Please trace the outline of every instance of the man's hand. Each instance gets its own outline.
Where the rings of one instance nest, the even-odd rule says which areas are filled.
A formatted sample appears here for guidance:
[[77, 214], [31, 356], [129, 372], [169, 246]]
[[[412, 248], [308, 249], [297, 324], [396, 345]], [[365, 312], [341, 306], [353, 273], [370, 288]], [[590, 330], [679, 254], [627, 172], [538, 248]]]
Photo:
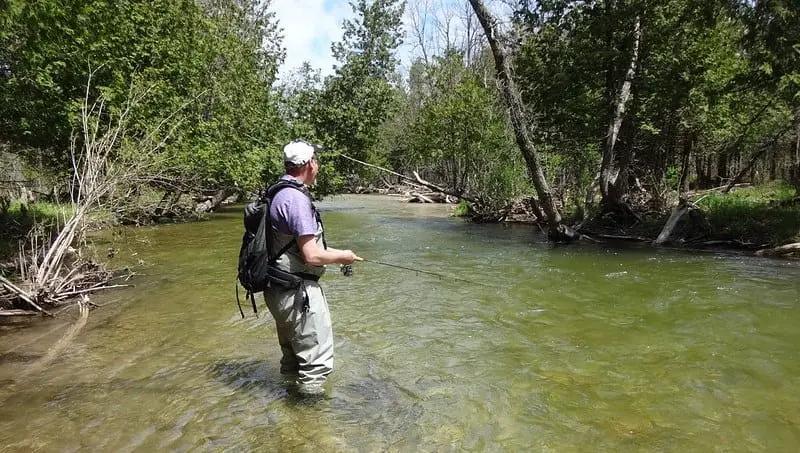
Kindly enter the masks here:
[[323, 265], [336, 263], [339, 264], [351, 264], [356, 261], [365, 261], [351, 250], [341, 250], [332, 248], [324, 249], [318, 246], [313, 235], [307, 235], [296, 238], [303, 259], [305, 263], [313, 265]]
[[342, 257], [338, 262], [346, 265], [351, 264], [356, 261], [365, 261], [351, 250], [340, 250]]

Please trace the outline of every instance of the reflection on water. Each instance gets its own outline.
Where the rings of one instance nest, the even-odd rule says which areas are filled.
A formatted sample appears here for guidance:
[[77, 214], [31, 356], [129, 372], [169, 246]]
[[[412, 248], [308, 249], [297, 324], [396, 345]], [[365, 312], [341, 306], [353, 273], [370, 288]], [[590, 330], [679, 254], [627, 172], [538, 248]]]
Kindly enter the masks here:
[[333, 246], [352, 248], [364, 257], [486, 283], [479, 285], [366, 263], [356, 264], [353, 278], [332, 271], [323, 279], [333, 314], [336, 343], [336, 369], [324, 399], [308, 403], [289, 392], [278, 371], [279, 346], [268, 314], [240, 319], [232, 293], [241, 224], [239, 211], [231, 208], [206, 222], [127, 231], [118, 259], [145, 263], [134, 287], [103, 296], [111, 305], [92, 314], [87, 326], [60, 359], [24, 382], [10, 382], [19, 369], [42, 355], [44, 346], [64, 332], [58, 324], [48, 323], [0, 339], [0, 447], [5, 451], [605, 451], [795, 451], [800, 443], [800, 309], [800, 268], [797, 264], [712, 253], [699, 255], [665, 250], [616, 248], [610, 245], [550, 246], [525, 226], [475, 225], [448, 217], [446, 206], [407, 205], [381, 197], [335, 197], [320, 204]]

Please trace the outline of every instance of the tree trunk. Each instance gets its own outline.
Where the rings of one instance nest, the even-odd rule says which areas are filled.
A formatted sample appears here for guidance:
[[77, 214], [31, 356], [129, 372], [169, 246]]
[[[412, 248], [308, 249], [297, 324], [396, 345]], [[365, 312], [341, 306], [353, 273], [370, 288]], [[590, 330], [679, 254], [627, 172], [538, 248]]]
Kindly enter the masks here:
[[535, 146], [530, 136], [520, 95], [511, 74], [511, 67], [507, 57], [505, 48], [498, 38], [498, 30], [494, 27], [495, 19], [486, 8], [481, 0], [469, 0], [472, 7], [479, 21], [483, 28], [493, 54], [498, 80], [502, 88], [503, 98], [508, 109], [511, 122], [514, 128], [516, 142], [524, 157], [542, 208], [546, 214], [549, 230], [549, 236], [551, 240], [561, 241], [574, 239], [577, 235], [563, 224], [561, 216], [555, 204], [551, 190], [543, 172]]
[[800, 194], [800, 108], [795, 115], [795, 132], [796, 136], [795, 147], [794, 170], [793, 168], [794, 178], [794, 182], [797, 194]]
[[697, 175], [696, 190], [711, 188], [711, 177], [710, 166], [706, 163], [711, 161], [708, 156], [695, 154], [695, 168]]
[[729, 179], [728, 166], [728, 157], [727, 150], [722, 150], [719, 154], [717, 160], [717, 174], [715, 184], [717, 186], [722, 186], [724, 180]]
[[655, 245], [663, 245], [669, 238], [681, 217], [690, 210], [690, 206], [685, 199], [681, 199], [679, 203], [673, 210], [665, 225], [657, 238], [653, 243]]
[[616, 176], [620, 173], [614, 169], [614, 150], [621, 125], [624, 118], [625, 108], [630, 96], [632, 82], [635, 76], [638, 62], [641, 37], [641, 19], [638, 15], [635, 20], [633, 35], [633, 41], [629, 66], [626, 72], [624, 81], [615, 100], [615, 105], [609, 123], [608, 130], [603, 147], [603, 153], [600, 172], [600, 189], [604, 205], [614, 205], [618, 204], [620, 193], [614, 194], [608, 187], [614, 183]]
[[227, 187], [220, 189], [209, 199], [198, 204], [196, 208], [197, 212], [209, 212], [213, 211], [218, 208], [221, 203], [228, 198], [236, 193], [236, 190], [230, 187]]
[[793, 243], [771, 248], [758, 250], [755, 255], [762, 256], [783, 256], [793, 254], [800, 254], [800, 243]]
[[682, 193], [688, 192], [689, 188], [688, 179], [690, 164], [690, 158], [694, 142], [697, 134], [693, 132], [687, 132], [684, 138], [684, 142], [682, 159], [681, 174], [678, 190]]
[[[611, 196], [618, 200], [629, 193], [630, 189], [630, 182], [636, 178], [631, 178], [631, 165], [634, 160], [634, 145], [637, 131], [636, 114], [639, 110], [640, 104], [638, 100], [637, 86], [635, 84], [632, 88], [631, 109], [622, 124], [619, 135], [619, 155], [618, 159], [619, 171], [616, 180], [610, 187]], [[599, 188], [599, 178], [598, 180], [598, 190]]]
[[[770, 153], [769, 162], [769, 181], [773, 181], [777, 179], [778, 162], [778, 154], [774, 150]], [[755, 175], [751, 174], [751, 179], [753, 179], [753, 184], [758, 183], [755, 180]]]

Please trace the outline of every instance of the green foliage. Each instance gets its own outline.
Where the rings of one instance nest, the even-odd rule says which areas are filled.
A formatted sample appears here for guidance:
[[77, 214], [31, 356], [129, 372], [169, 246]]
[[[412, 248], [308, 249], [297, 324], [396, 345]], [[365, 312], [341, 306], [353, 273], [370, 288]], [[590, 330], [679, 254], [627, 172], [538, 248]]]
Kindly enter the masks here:
[[[389, 117], [397, 100], [398, 92], [389, 79], [397, 63], [394, 53], [402, 41], [402, 16], [405, 2], [397, 0], [359, 0], [350, 4], [356, 14], [356, 20], [346, 20], [343, 25], [344, 31], [342, 41], [332, 45], [333, 54], [341, 64], [333, 75], [325, 79], [323, 88], [314, 104], [312, 115], [316, 136], [331, 148], [361, 160], [377, 162], [381, 160], [376, 148], [380, 140], [379, 134], [381, 126]], [[368, 172], [363, 168], [343, 159], [336, 161], [337, 171], [345, 175], [363, 175]]]
[[6, 259], [17, 252], [19, 242], [24, 241], [26, 236], [34, 226], [48, 231], [60, 227], [71, 214], [69, 206], [38, 202], [34, 203], [26, 203], [15, 200], [4, 200], [0, 205], [0, 230], [2, 234], [0, 238], [0, 259]]
[[754, 243], [758, 245], [769, 244], [777, 245], [792, 241], [800, 241], [800, 204], [791, 202], [795, 195], [795, 189], [784, 183], [780, 182], [761, 187], [736, 189], [728, 194], [714, 194], [703, 198], [697, 203], [706, 213], [715, 237], [722, 239], [737, 240]]
[[675, 167], [670, 167], [666, 169], [666, 174], [664, 178], [667, 185], [671, 190], [678, 190], [678, 185], [680, 178], [680, 169]]
[[274, 100], [268, 93], [282, 56], [277, 25], [266, 3], [219, 0], [199, 3], [192, 0], [156, 0], [151, 2], [98, 0], [93, 2], [44, 0], [33, 2], [10, 0], [0, 19], [5, 26], [0, 34], [0, 67], [7, 67], [7, 76], [0, 79], [0, 138], [11, 142], [19, 150], [26, 150], [29, 160], [68, 171], [70, 167], [69, 151], [73, 131], [79, 128], [79, 110], [91, 72], [93, 82], [88, 94], [90, 103], [102, 95], [111, 116], [123, 110], [136, 87], [147, 89], [147, 96], [133, 108], [128, 135], [137, 138], [157, 132], [156, 140], [163, 140], [162, 151], [170, 165], [162, 169], [163, 175], [186, 180], [195, 188], [210, 188], [233, 185], [250, 189], [259, 183], [259, 174], [266, 148], [273, 146], [282, 127]]
[[470, 204], [465, 200], [461, 200], [456, 206], [451, 214], [456, 217], [465, 217], [469, 215], [472, 211]]
[[[633, 23], [641, 17], [643, 36], [632, 92], [618, 142], [618, 150], [632, 150], [631, 166], [634, 175], [657, 192], [665, 177], [676, 177], [666, 169], [681, 167], [683, 149], [689, 149], [697, 165], [726, 179], [729, 159], [750, 155], [791, 121], [791, 114], [797, 107], [795, 77], [800, 69], [800, 55], [791, 46], [797, 42], [800, 19], [797, 8], [789, 8], [786, 2], [742, 2], [679, 0], [659, 2], [591, 0], [579, 1], [554, 0], [543, 2], [520, 2], [514, 18], [523, 31], [522, 45], [515, 69], [526, 103], [530, 106], [537, 139], [565, 157], [560, 168], [570, 173], [564, 180], [580, 187], [597, 168], [598, 162], [581, 156], [605, 140], [616, 95], [629, 65]], [[702, 184], [710, 184], [713, 174], [703, 174]], [[618, 152], [618, 161], [626, 153]]]
[[292, 139], [301, 138], [313, 142], [319, 142], [315, 128], [314, 109], [319, 100], [322, 82], [319, 70], [315, 70], [309, 62], [304, 62], [302, 66], [285, 76], [276, 90], [280, 115], [287, 128], [286, 142]]
[[414, 116], [408, 122], [403, 134], [406, 165], [425, 168], [424, 175], [458, 193], [481, 198], [484, 203], [496, 207], [529, 189], [521, 156], [508, 130], [505, 113], [500, 104], [493, 87], [488, 87], [475, 70], [464, 66], [463, 54], [451, 50], [444, 57], [436, 57], [429, 67], [418, 61], [415, 69], [427, 79], [427, 83], [414, 84], [406, 102], [419, 103]]

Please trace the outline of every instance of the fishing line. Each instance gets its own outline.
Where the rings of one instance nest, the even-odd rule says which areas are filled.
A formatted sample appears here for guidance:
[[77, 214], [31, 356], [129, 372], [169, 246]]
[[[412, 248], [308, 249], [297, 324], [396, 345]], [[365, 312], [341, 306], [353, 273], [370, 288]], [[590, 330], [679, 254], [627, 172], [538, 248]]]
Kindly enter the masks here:
[[[441, 279], [456, 281], [475, 285], [488, 286], [493, 286], [488, 284], [447, 275], [431, 271], [389, 263], [368, 259], [363, 259], [363, 262], [371, 263], [377, 265], [409, 271], [428, 275], [435, 276]], [[351, 276], [353, 272], [352, 265], [343, 265], [341, 271], [346, 276]]]

